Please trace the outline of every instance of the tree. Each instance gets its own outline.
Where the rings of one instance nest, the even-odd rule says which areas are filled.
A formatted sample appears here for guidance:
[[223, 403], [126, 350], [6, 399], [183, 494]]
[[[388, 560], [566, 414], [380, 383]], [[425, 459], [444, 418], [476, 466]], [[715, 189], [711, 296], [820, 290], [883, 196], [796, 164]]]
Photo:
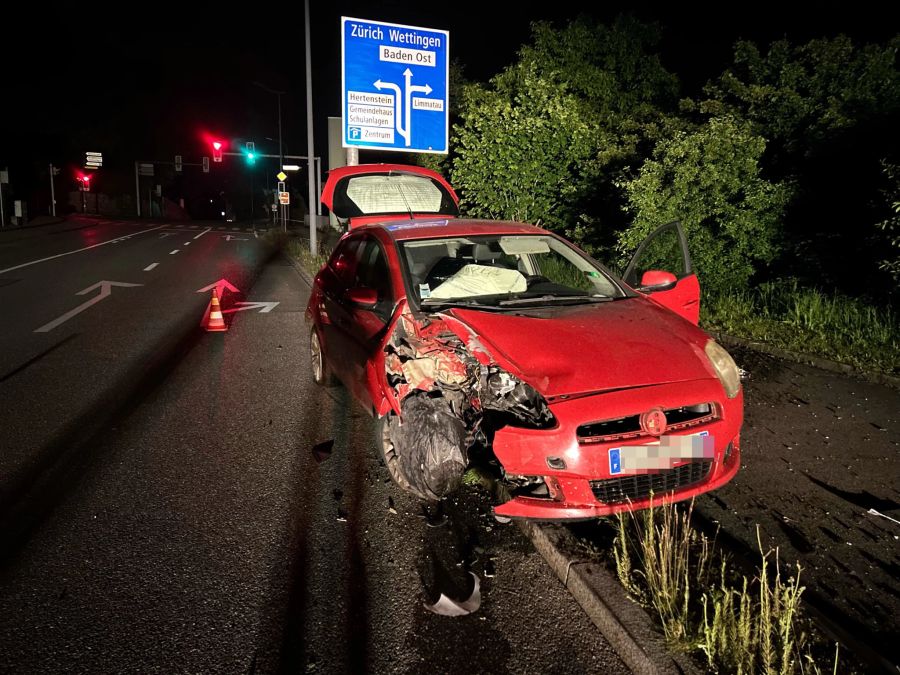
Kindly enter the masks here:
[[716, 292], [743, 287], [760, 266], [772, 261], [778, 251], [781, 216], [792, 192], [787, 184], [769, 182], [761, 176], [759, 161], [765, 149], [766, 140], [754, 133], [750, 124], [731, 117], [716, 117], [692, 130], [679, 130], [658, 142], [651, 157], [642, 165], [635, 176], [619, 181], [627, 197], [627, 209], [634, 217], [634, 224], [619, 236], [618, 248], [623, 255], [630, 254], [656, 226], [674, 220], [681, 220], [689, 240], [693, 262], [705, 288]]
[[658, 29], [625, 17], [606, 27], [581, 18], [559, 29], [543, 21], [532, 25], [532, 42], [521, 49], [518, 60], [485, 85], [466, 85], [451, 146], [451, 181], [461, 194], [463, 208], [467, 215], [525, 220], [580, 238], [583, 244], [596, 239], [598, 221], [609, 219], [618, 224], [622, 219], [612, 179], [627, 163], [634, 162], [642, 147], [653, 147], [646, 139], [661, 116], [660, 105], [673, 101], [678, 82], [649, 50], [658, 40]]
[[738, 41], [734, 49], [734, 66], [704, 88], [706, 100], [701, 103], [701, 109], [712, 115], [730, 114], [744, 117], [752, 122], [755, 130], [788, 156], [815, 153], [816, 148], [838, 134], [873, 118], [892, 113], [900, 108], [900, 75], [895, 64], [900, 35], [886, 45], [854, 46], [848, 37], [842, 35], [834, 38], [814, 40], [795, 48], [784, 40], [774, 42], [764, 56], [754, 43]]

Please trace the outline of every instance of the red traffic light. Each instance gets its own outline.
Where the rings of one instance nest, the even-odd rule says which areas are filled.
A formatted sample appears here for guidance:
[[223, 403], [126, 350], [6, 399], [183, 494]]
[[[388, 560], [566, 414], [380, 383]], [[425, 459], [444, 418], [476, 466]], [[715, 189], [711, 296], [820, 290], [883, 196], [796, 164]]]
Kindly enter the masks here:
[[219, 141], [212, 141], [213, 151], [213, 162], [222, 162], [223, 154], [222, 150], [223, 144]]

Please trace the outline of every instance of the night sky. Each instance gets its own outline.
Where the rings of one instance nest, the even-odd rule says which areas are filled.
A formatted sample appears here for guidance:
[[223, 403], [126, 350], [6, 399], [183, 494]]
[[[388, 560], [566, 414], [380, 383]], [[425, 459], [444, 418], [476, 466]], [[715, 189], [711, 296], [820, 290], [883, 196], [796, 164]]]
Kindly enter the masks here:
[[[277, 151], [276, 97], [252, 85], [255, 80], [289, 92], [282, 99], [286, 153], [306, 153], [303, 2], [296, 0], [281, 10], [275, 2], [198, 8], [192, 4], [126, 3], [105, 6], [92, 3], [71, 3], [55, 8], [36, 3], [4, 25], [1, 47], [3, 58], [2, 123], [0, 127], [0, 161], [75, 161], [88, 148], [103, 151], [107, 166], [133, 166], [133, 160], [209, 154], [201, 139], [204, 132], [228, 138], [255, 139], [261, 151]], [[664, 25], [663, 63], [681, 78], [683, 94], [690, 95], [729, 64], [733, 42], [740, 37], [764, 43], [784, 36], [798, 44], [814, 37], [848, 34], [858, 42], [885, 41], [898, 29], [872, 2], [820, 2], [807, 11], [786, 8], [789, 3], [549, 3], [542, 9], [523, 11], [519, 7], [464, 0], [450, 3], [396, 2], [312, 2], [314, 102], [317, 154], [327, 156], [325, 141], [326, 117], [340, 115], [340, 19], [341, 15], [450, 30], [451, 57], [464, 64], [467, 78], [485, 80], [513, 61], [518, 47], [529, 38], [529, 23], [540, 18], [561, 22], [583, 13], [607, 22], [623, 11]]]

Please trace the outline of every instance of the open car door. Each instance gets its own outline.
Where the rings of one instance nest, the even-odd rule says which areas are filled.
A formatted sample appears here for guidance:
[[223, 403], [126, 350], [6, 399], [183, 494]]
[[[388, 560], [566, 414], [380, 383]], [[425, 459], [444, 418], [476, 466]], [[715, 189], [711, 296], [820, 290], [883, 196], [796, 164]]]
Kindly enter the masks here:
[[699, 322], [700, 296], [700, 284], [693, 271], [686, 239], [681, 225], [677, 220], [658, 227], [641, 243], [623, 274], [624, 281], [639, 292], [649, 295], [655, 301], [695, 324]]

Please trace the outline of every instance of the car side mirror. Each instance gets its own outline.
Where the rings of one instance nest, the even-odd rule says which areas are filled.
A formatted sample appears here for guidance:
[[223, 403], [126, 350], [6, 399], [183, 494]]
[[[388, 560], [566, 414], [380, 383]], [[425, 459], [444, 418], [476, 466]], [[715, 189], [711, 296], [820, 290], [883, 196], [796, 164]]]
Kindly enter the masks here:
[[375, 289], [364, 287], [356, 287], [347, 291], [347, 299], [352, 303], [367, 309], [373, 308], [378, 303], [378, 295]]
[[649, 270], [643, 273], [638, 290], [651, 293], [670, 289], [677, 283], [677, 279], [675, 275], [669, 272], [658, 270]]

